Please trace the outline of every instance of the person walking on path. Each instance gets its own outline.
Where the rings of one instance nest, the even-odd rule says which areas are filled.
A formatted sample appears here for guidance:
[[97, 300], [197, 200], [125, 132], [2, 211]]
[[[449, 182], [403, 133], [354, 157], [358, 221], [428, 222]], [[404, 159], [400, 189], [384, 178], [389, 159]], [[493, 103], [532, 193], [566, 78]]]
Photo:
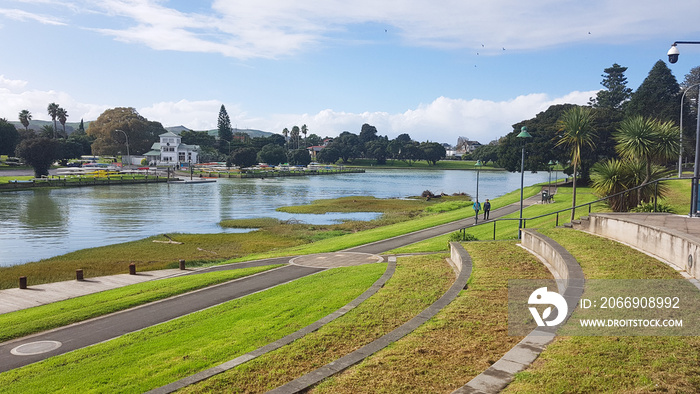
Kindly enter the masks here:
[[473, 208], [475, 212], [475, 224], [478, 223], [478, 219], [479, 211], [481, 210], [481, 206], [478, 200], [474, 202], [473, 207]]
[[483, 218], [484, 220], [488, 220], [491, 207], [491, 205], [488, 198], [486, 201], [483, 206]]

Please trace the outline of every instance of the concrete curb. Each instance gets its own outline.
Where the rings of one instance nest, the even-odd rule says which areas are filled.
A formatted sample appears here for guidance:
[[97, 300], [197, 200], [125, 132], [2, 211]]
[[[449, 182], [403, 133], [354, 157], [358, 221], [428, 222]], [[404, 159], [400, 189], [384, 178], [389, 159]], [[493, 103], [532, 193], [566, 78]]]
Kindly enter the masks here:
[[[452, 392], [461, 394], [488, 393], [497, 393], [504, 389], [513, 379], [515, 374], [524, 370], [532, 363], [555, 337], [556, 327], [536, 328], [500, 359], [483, 372], [471, 380], [466, 385]], [[581, 267], [573, 256], [560, 245], [553, 240], [532, 229], [522, 229], [522, 246], [541, 260], [558, 280], [559, 293], [567, 300], [568, 306], [567, 320], [571, 316], [583, 293], [584, 277]]]
[[697, 263], [700, 258], [700, 233], [697, 219], [665, 213], [592, 213], [573, 228], [589, 233], [607, 238], [630, 246], [666, 263], [679, 272], [688, 280], [700, 280], [700, 269]]
[[295, 393], [304, 390], [321, 381], [361, 361], [365, 358], [407, 335], [431, 318], [444, 307], [457, 297], [461, 290], [465, 288], [472, 271], [471, 259], [468, 254], [459, 243], [451, 243], [452, 255], [451, 260], [459, 259], [459, 263], [455, 262], [456, 265], [463, 267], [457, 279], [444, 295], [434, 303], [410, 320], [399, 327], [372, 342], [353, 352], [286, 384], [268, 392], [269, 393]]
[[171, 393], [190, 385], [200, 382], [245, 363], [267, 353], [280, 348], [297, 340], [342, 316], [362, 303], [384, 286], [387, 281], [393, 276], [396, 266], [396, 257], [389, 257], [389, 262], [385, 273], [368, 289], [349, 303], [334, 312], [303, 328], [278, 340], [250, 352], [237, 357], [229, 361], [164, 386], [148, 391], [149, 394], [160, 394]]

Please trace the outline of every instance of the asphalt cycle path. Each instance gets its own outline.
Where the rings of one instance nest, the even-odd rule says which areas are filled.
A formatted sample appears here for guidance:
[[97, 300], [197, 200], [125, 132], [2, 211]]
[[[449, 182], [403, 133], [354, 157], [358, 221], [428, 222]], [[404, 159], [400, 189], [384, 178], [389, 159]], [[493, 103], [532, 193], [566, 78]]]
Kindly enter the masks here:
[[[463, 228], [475, 225], [475, 221], [474, 217], [467, 218], [403, 235], [344, 250], [346, 251], [378, 254], [438, 236], [457, 231]], [[518, 202], [496, 209], [492, 209], [489, 220], [481, 220], [481, 215], [477, 224], [492, 223], [494, 220], [519, 211], [520, 203]], [[535, 204], [539, 201], [540, 196], [538, 194], [523, 201], [524, 207]]]
[[[100, 317], [0, 344], [0, 373], [36, 362], [47, 358], [101, 342], [155, 325], [241, 297], [273, 287], [324, 270], [324, 268], [317, 268], [289, 265], [275, 269], [181, 295], [147, 304], [127, 310]], [[280, 263], [279, 259], [271, 259], [270, 265]], [[13, 354], [11, 349], [19, 349]], [[52, 350], [57, 344], [61, 346]], [[284, 262], [289, 262], [287, 257]]]
[[[238, 298], [298, 279], [305, 276], [325, 270], [327, 268], [307, 267], [293, 264], [279, 268], [159, 301], [59, 328], [2, 343], [0, 343], [0, 373], [74, 350], [108, 340], [155, 325]], [[379, 254], [403, 246], [452, 232], [475, 224], [474, 217], [464, 219], [342, 251], [366, 254]], [[228, 267], [217, 266], [195, 272], [197, 273], [255, 265], [288, 264], [295, 256], [288, 256], [245, 263], [232, 264]], [[492, 210], [490, 222], [499, 217], [519, 211], [519, 202]], [[538, 202], [539, 195], [525, 200], [526, 206]]]

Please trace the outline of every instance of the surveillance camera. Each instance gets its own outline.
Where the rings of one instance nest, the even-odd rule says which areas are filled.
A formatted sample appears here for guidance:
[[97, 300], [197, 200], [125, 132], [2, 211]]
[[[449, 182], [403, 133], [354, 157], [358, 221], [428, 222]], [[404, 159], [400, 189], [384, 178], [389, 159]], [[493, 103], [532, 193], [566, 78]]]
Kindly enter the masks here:
[[679, 52], [675, 44], [674, 43], [667, 53], [667, 54], [669, 58], [669, 62], [673, 64], [677, 62], [678, 61], [679, 53]]

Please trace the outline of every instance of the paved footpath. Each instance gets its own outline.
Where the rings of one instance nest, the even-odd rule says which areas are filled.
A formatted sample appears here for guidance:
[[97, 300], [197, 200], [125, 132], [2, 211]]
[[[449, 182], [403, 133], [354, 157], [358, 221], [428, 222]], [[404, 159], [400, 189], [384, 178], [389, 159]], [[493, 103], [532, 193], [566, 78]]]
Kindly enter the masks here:
[[[101, 342], [231, 300], [276, 286], [325, 269], [329, 267], [318, 260], [328, 260], [331, 266], [353, 265], [377, 261], [377, 254], [474, 225], [474, 217], [353, 248], [333, 254], [303, 256], [278, 258], [213, 267], [199, 272], [243, 267], [247, 264], [268, 265], [291, 262], [291, 265], [236, 280], [123, 311], [0, 344], [0, 372], [37, 362], [49, 357]], [[48, 297], [42, 302], [41, 294], [63, 293], [66, 299], [72, 297], [68, 289], [75, 288], [76, 280], [52, 284], [42, 285], [42, 291], [23, 290], [34, 304], [51, 302]], [[492, 210], [491, 215], [493, 219], [518, 211], [519, 203]], [[539, 194], [525, 201], [526, 206], [539, 202]], [[4, 289], [0, 293], [0, 305], [4, 305], [4, 293]], [[98, 286], [94, 286], [95, 291], [101, 291]]]

